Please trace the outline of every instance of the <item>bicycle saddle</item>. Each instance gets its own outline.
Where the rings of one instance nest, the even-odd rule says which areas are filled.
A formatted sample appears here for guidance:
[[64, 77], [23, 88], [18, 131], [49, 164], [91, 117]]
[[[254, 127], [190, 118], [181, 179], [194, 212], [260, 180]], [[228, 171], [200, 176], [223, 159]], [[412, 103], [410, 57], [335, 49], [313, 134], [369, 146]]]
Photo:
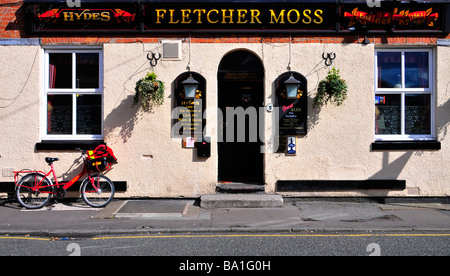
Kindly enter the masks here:
[[59, 161], [59, 158], [54, 158], [46, 157], [45, 160], [48, 164], [51, 164], [56, 161]]

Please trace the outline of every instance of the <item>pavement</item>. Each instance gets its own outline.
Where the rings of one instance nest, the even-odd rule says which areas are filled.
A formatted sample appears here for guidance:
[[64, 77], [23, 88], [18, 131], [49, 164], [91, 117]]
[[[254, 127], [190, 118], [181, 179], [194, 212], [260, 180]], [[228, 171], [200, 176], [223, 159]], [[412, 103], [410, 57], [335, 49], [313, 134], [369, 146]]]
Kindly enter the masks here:
[[[267, 232], [305, 232], [310, 233], [350, 231], [355, 232], [418, 232], [423, 231], [450, 232], [450, 202], [426, 201], [399, 202], [389, 201], [381, 203], [365, 199], [331, 199], [283, 198], [280, 205], [259, 207], [234, 204], [227, 206], [202, 206], [201, 198], [196, 199], [114, 199], [106, 208], [94, 209], [88, 206], [81, 200], [61, 202], [55, 202], [39, 210], [26, 210], [16, 202], [0, 198], [0, 235], [20, 236], [82, 237], [117, 235], [140, 235], [160, 233], [182, 233]], [[226, 195], [230, 197], [237, 197], [240, 195]]]

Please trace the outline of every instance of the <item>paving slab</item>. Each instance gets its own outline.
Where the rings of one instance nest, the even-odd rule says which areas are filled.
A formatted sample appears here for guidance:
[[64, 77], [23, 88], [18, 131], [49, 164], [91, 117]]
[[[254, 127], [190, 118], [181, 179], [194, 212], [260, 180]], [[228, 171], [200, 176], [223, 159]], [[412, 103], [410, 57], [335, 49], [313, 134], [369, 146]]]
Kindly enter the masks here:
[[351, 203], [335, 202], [297, 202], [296, 205], [301, 211], [301, 216], [304, 221], [340, 221], [344, 222], [367, 221], [378, 219], [386, 218], [387, 214], [381, 210], [380, 206], [368, 203], [357, 203], [349, 202]]
[[253, 229], [282, 229], [284, 230], [298, 227], [302, 225], [302, 221], [300, 217], [300, 211], [294, 207], [288, 206], [284, 208], [235, 208], [215, 210], [212, 214], [211, 228], [226, 228], [243, 229], [247, 228], [248, 230]]

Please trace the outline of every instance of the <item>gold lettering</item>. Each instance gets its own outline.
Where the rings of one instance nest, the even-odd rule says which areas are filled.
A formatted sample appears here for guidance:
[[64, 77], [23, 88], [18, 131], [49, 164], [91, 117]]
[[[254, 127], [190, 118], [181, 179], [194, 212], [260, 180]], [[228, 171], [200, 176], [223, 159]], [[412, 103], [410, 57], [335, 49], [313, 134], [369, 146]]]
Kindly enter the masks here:
[[97, 12], [91, 13], [89, 9], [85, 9], [87, 10], [83, 10], [81, 13], [73, 12], [63, 12], [63, 21], [87, 21], [91, 20], [100, 21], [110, 21], [111, 17], [110, 12], [106, 11], [101, 12]]
[[[287, 14], [287, 20], [290, 22], [288, 23], [294, 24], [298, 23], [300, 20], [300, 12], [298, 10], [294, 9], [290, 10]], [[297, 18], [296, 19], [294, 22], [291, 18], [291, 14], [294, 12], [295, 13]]]
[[323, 19], [321, 15], [323, 14], [323, 11], [319, 9], [315, 11], [314, 14], [319, 20], [315, 19], [312, 21], [316, 24], [320, 24], [323, 23]]
[[285, 24], [284, 16], [285, 12], [284, 8], [283, 11], [282, 9], [278, 17], [276, 16], [275, 11], [271, 9], [270, 11], [271, 13], [271, 20], [270, 24], [276, 24], [280, 23], [281, 24]]
[[102, 12], [101, 15], [101, 21], [109, 21], [111, 20], [111, 16], [110, 16], [109, 12], [105, 11], [106, 12]]
[[207, 19], [209, 23], [214, 24], [218, 23], [219, 20], [213, 21], [211, 20], [210, 15], [212, 12], [215, 12], [218, 16], [219, 12], [219, 11], [215, 9], [210, 10], [207, 14]]
[[74, 21], [73, 14], [75, 13], [71, 12], [65, 12], [63, 13], [64, 17], [64, 21]]
[[206, 10], [204, 9], [196, 9], [192, 12], [194, 13], [198, 13], [198, 19], [197, 24], [202, 24], [202, 14], [205, 14], [206, 12]]
[[181, 10], [182, 14], [182, 19], [181, 24], [189, 24], [193, 21], [189, 18], [190, 16], [191, 10], [189, 9], [183, 9]]
[[[304, 16], [306, 18], [301, 21], [305, 24], [310, 24], [312, 22], [312, 18], [310, 16], [312, 11], [308, 9], [307, 9], [303, 11], [303, 14]], [[304, 20], [307, 19], [309, 20]]]
[[261, 13], [260, 11], [255, 9], [252, 9], [250, 10], [251, 14], [251, 21], [250, 23], [254, 25], [256, 20], [259, 24], [263, 24], [262, 23], [259, 18], [259, 17]]
[[169, 10], [170, 14], [170, 20], [169, 24], [175, 24], [179, 23], [179, 20], [175, 21], [173, 21], [174, 15], [175, 10], [173, 9], [171, 9]]
[[157, 17], [156, 24], [161, 24], [161, 19], [164, 19], [164, 16], [167, 11], [168, 10], [162, 9], [156, 9], [155, 12], [156, 10]]
[[90, 13], [83, 13], [85, 12], [81, 13], [84, 14], [84, 20], [86, 20], [87, 21], [92, 19], [93, 15]]
[[237, 10], [238, 14], [238, 19], [237, 24], [244, 24], [248, 22], [248, 20], [243, 21], [243, 18], [244, 20], [246, 16], [248, 11], [244, 9], [239, 9]]
[[81, 18], [84, 12], [83, 12], [79, 14], [78, 13], [74, 13], [75, 16], [77, 20], [81, 20]]
[[226, 20], [228, 17], [229, 21], [228, 24], [232, 24], [234, 23], [233, 20], [233, 15], [234, 9], [228, 9], [228, 10], [230, 14], [228, 15], [226, 15], [227, 10], [225, 9], [220, 10], [222, 11], [222, 24], [227, 24]]

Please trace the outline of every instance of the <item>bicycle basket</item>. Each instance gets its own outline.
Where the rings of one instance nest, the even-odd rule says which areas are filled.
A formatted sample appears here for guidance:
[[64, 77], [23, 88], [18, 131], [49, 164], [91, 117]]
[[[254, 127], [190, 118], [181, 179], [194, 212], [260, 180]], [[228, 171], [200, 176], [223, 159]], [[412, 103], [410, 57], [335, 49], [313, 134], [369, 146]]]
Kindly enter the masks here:
[[107, 146], [102, 144], [103, 145], [100, 145], [93, 150], [88, 151], [88, 159], [93, 160], [100, 158], [106, 158], [107, 161], [112, 164], [116, 164], [117, 162], [117, 158], [115, 157], [113, 152], [112, 149]]
[[100, 157], [102, 158], [90, 159], [87, 162], [87, 167], [90, 172], [103, 172], [111, 169], [111, 163], [109, 162], [108, 161], [107, 157]]

